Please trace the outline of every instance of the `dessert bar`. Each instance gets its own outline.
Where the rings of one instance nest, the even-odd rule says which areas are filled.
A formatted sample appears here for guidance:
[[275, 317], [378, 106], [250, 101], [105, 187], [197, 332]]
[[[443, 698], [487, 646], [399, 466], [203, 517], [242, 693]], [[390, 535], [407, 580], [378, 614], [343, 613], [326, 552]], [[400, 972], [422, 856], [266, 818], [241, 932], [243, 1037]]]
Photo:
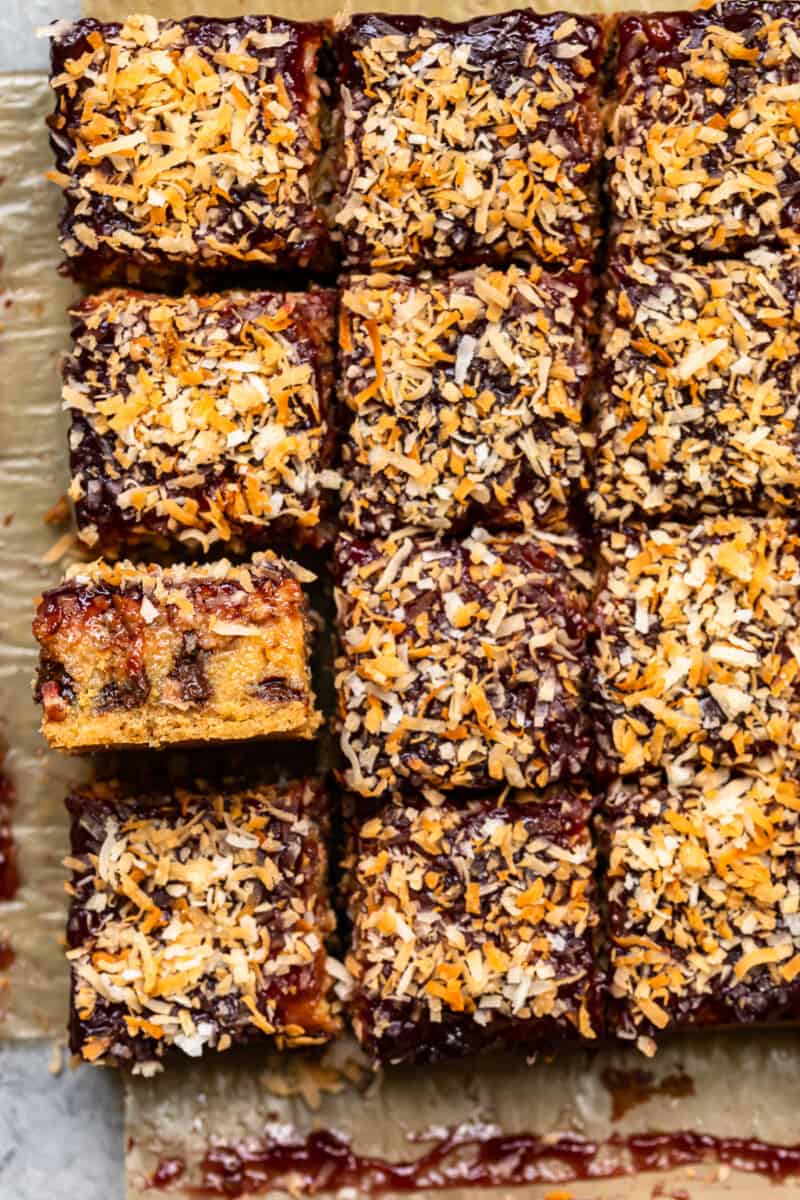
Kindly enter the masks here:
[[251, 563], [235, 566], [224, 560], [204, 565], [163, 567], [100, 562], [72, 567], [63, 583], [42, 595], [34, 623], [34, 634], [40, 645], [40, 662], [35, 694], [43, 707], [42, 731], [51, 746], [66, 750], [208, 742], [259, 737], [312, 737], [319, 724], [309, 674], [310, 621], [301, 584], [314, 578], [310, 573], [269, 553], [256, 555]]
[[800, 262], [796, 253], [758, 250], [740, 259], [695, 263], [678, 254], [612, 255], [606, 274], [607, 287], [602, 334], [605, 385], [599, 400], [593, 510], [599, 522], [623, 521], [632, 515], [674, 515], [787, 508], [797, 497], [800, 483]]
[[325, 266], [328, 240], [315, 192], [320, 162], [320, 83], [316, 63], [323, 36], [322, 25], [251, 16], [228, 20], [193, 17], [174, 22], [137, 14], [120, 24], [81, 19], [53, 37], [51, 83], [55, 93], [55, 110], [49, 121], [56, 168], [50, 177], [64, 189], [65, 207], [60, 227], [61, 243], [71, 274], [90, 281], [113, 279], [133, 284], [197, 272], [253, 267], [281, 269]]
[[683, 1027], [767, 1024], [800, 1017], [800, 787], [796, 778], [775, 775], [746, 777], [717, 769], [675, 794], [630, 784], [616, 788], [609, 801], [607, 886], [610, 931], [609, 1018], [611, 1031], [623, 1038], [636, 1039], [647, 1054], [654, 1051], [653, 1035]]
[[272, 787], [233, 787], [217, 792], [202, 784], [166, 795], [132, 794], [115, 781], [93, 784], [70, 795], [66, 803], [72, 818], [70, 906], [67, 954], [72, 973], [71, 1050], [89, 1062], [133, 1067], [136, 1073], [153, 1074], [168, 1051], [177, 1049], [191, 1056], [270, 1038], [280, 1047], [323, 1043], [340, 1031], [335, 972], [324, 945], [335, 925], [327, 888], [328, 802], [319, 785], [307, 779]]
[[70, 492], [82, 541], [107, 547], [151, 538], [166, 545], [207, 549], [216, 542], [238, 549], [280, 539], [307, 544], [321, 537], [322, 475], [331, 455], [330, 396], [332, 386], [335, 292], [319, 290], [301, 294], [256, 292], [173, 298], [115, 289], [88, 297], [72, 310], [74, 347], [64, 363], [64, 399], [72, 418], [69, 440], [72, 477]]
[[794, 0], [758, 3], [728, 0], [693, 11], [630, 15], [618, 22], [617, 105], [611, 117], [610, 187], [613, 210], [624, 227], [624, 237], [639, 246], [679, 248], [691, 254], [733, 253], [778, 239], [796, 244], [800, 194], [800, 124], [796, 116], [800, 93], [800, 6]]
[[585, 387], [591, 363], [582, 325], [591, 292], [588, 275], [549, 275], [538, 266], [497, 270], [486, 266], [433, 281], [386, 275], [352, 276], [340, 297], [340, 398], [350, 421], [343, 447], [342, 516], [353, 529], [373, 533], [411, 524], [442, 530], [490, 520], [495, 525], [562, 525], [587, 485], [586, 453], [593, 439], [583, 428]]
[[338, 629], [342, 647], [336, 670], [342, 748], [347, 761], [346, 783], [361, 795], [377, 796], [402, 784], [421, 789], [483, 788], [504, 781], [515, 787], [539, 786], [580, 773], [591, 759], [592, 737], [584, 690], [587, 670], [586, 619], [588, 576], [581, 543], [572, 536], [496, 534], [477, 529], [462, 540], [400, 531], [371, 543], [343, 533], [336, 551]]
[[800, 606], [800, 542], [795, 524], [782, 518], [715, 517], [693, 526], [665, 523], [653, 529], [627, 529], [608, 534], [601, 548], [601, 578], [592, 616], [597, 638], [593, 648], [599, 740], [612, 763], [624, 775], [657, 767], [665, 770], [673, 787], [686, 786], [704, 763], [751, 765], [768, 752], [796, 765], [800, 742], [800, 666], [797, 635]]
[[555, 789], [545, 793], [515, 792], [507, 798], [481, 795], [439, 806], [397, 797], [361, 827], [357, 840], [351, 905], [354, 933], [347, 964], [354, 981], [351, 1005], [355, 1032], [373, 1059], [389, 1063], [434, 1061], [503, 1045], [530, 1048], [565, 1038], [596, 1038], [601, 1031], [601, 990], [593, 943], [598, 918], [594, 878], [595, 855], [587, 824], [588, 805], [586, 796]]
[[353, 15], [339, 31], [337, 42], [343, 110], [337, 221], [346, 266], [365, 269], [455, 265], [529, 257], [579, 267], [592, 255], [597, 229], [597, 169], [601, 151], [599, 65], [605, 49], [601, 20], [560, 13], [541, 15], [521, 10], [457, 23], [417, 16]]

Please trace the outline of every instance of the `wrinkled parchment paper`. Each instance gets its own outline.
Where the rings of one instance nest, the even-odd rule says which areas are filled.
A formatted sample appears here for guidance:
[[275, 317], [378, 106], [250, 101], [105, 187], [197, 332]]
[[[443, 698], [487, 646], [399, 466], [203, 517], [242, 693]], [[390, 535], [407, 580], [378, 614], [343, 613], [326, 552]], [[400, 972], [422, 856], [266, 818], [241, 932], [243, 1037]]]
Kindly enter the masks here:
[[[759, 1035], [698, 1035], [671, 1039], [648, 1066], [659, 1080], [683, 1071], [694, 1081], [694, 1095], [675, 1099], [653, 1098], [612, 1123], [610, 1097], [601, 1077], [608, 1068], [643, 1067], [637, 1052], [608, 1047], [595, 1056], [582, 1050], [528, 1068], [520, 1057], [500, 1056], [426, 1069], [401, 1068], [388, 1071], [364, 1091], [353, 1088], [324, 1097], [314, 1113], [301, 1100], [275, 1097], [264, 1083], [264, 1063], [244, 1053], [198, 1067], [189, 1064], [153, 1080], [138, 1082], [127, 1091], [128, 1200], [153, 1200], [146, 1183], [161, 1160], [178, 1157], [188, 1165], [180, 1184], [167, 1194], [174, 1200], [191, 1200], [191, 1186], [200, 1184], [199, 1164], [210, 1139], [229, 1145], [258, 1139], [269, 1125], [290, 1127], [301, 1135], [315, 1128], [332, 1129], [351, 1140], [356, 1152], [396, 1160], [409, 1160], [425, 1149], [424, 1137], [412, 1145], [408, 1135], [453, 1125], [485, 1123], [500, 1133], [577, 1134], [603, 1142], [613, 1134], [693, 1130], [724, 1136], [748, 1136], [788, 1144], [798, 1139], [796, 1101], [799, 1035], [789, 1030]], [[554, 1195], [582, 1200], [647, 1200], [654, 1196], [687, 1200], [764, 1200], [782, 1195], [798, 1196], [798, 1184], [777, 1191], [763, 1178], [706, 1165], [612, 1180], [492, 1189], [419, 1190], [420, 1200], [500, 1200], [547, 1200]], [[270, 1200], [286, 1193], [271, 1191], [258, 1194]], [[618, 1161], [610, 1150], [603, 1149], [603, 1160]], [[276, 1055], [268, 1066], [275, 1071]]]
[[[601, 1140], [610, 1134], [687, 1128], [783, 1143], [800, 1142], [796, 1097], [800, 1065], [800, 1035], [792, 1029], [762, 1033], [674, 1038], [648, 1064], [634, 1051], [608, 1048], [595, 1057], [581, 1050], [532, 1067], [499, 1056], [435, 1069], [389, 1071], [364, 1089], [351, 1086], [335, 1095], [324, 1095], [314, 1112], [299, 1099], [276, 1097], [263, 1082], [263, 1071], [285, 1072], [287, 1060], [264, 1052], [224, 1055], [199, 1063], [178, 1063], [155, 1081], [131, 1081], [127, 1089], [129, 1200], [144, 1200], [143, 1183], [161, 1157], [185, 1157], [188, 1182], [209, 1139], [236, 1141], [261, 1134], [269, 1121], [279, 1120], [303, 1132], [329, 1127], [350, 1138], [358, 1152], [405, 1160], [416, 1151], [408, 1138], [433, 1127], [483, 1120], [504, 1132], [573, 1132]], [[62, 1030], [66, 1005], [66, 974], [59, 945], [64, 917], [62, 856], [67, 850], [62, 801], [67, 786], [87, 769], [85, 763], [47, 753], [37, 733], [38, 717], [29, 695], [36, 654], [29, 630], [34, 596], [61, 574], [62, 564], [41, 561], [64, 530], [46, 526], [42, 516], [66, 489], [66, 442], [58, 395], [57, 360], [67, 340], [66, 308], [76, 291], [57, 275], [56, 218], [61, 197], [41, 176], [50, 161], [42, 121], [51, 104], [43, 75], [0, 76], [0, 307], [0, 579], [0, 715], [9, 752], [5, 763], [17, 789], [15, 824], [24, 883], [14, 903], [0, 906], [0, 936], [8, 934], [17, 955], [0, 996], [0, 1036], [30, 1036]], [[715, 1200], [766, 1200], [776, 1194], [765, 1180], [705, 1166], [637, 1179], [564, 1185], [576, 1198], [644, 1200], [656, 1194]], [[612, 1125], [609, 1096], [601, 1077], [608, 1066], [652, 1070], [660, 1078], [681, 1069], [694, 1080], [695, 1096], [677, 1099], [653, 1098]], [[455, 19], [507, 9], [509, 0], [433, 0], [420, 6], [397, 0], [377, 4], [356, 0], [352, 8], [427, 12]], [[236, 0], [152, 0], [147, 7], [158, 16], [186, 16], [191, 11], [224, 16], [264, 10], [267, 5]], [[441, 1200], [477, 1200], [481, 1196], [544, 1200], [556, 1184], [505, 1190], [450, 1189]], [[297, 0], [269, 6], [276, 14], [311, 19], [332, 13], [323, 0]], [[116, 0], [86, 0], [84, 12], [102, 19], [120, 19], [135, 3]], [[545, 1], [536, 5], [542, 12], [563, 6]], [[628, 0], [612, 9], [644, 7]], [[179, 1187], [170, 1193], [179, 1200], [189, 1194]], [[796, 1183], [781, 1194], [800, 1195]]]
[[195, 3], [184, 0], [153, 0], [137, 9], [135, 0], [82, 0], [82, 14], [106, 21], [122, 19], [131, 12], [147, 11], [161, 18], [182, 18], [197, 12], [214, 17], [229, 17], [266, 13], [296, 20], [316, 20], [329, 18], [339, 12], [419, 13], [459, 21], [523, 7], [544, 13], [564, 10], [589, 13], [630, 11], [667, 8], [675, 10], [695, 7], [693, 0], [619, 0], [618, 4], [610, 0], [561, 0], [532, 0], [527, 4], [519, 0], [365, 0], [304, 0], [199, 0]]
[[69, 781], [81, 776], [84, 764], [46, 752], [38, 733], [38, 714], [30, 692], [36, 656], [30, 628], [34, 597], [59, 576], [61, 567], [41, 561], [65, 530], [44, 524], [44, 515], [65, 491], [67, 480], [65, 431], [60, 408], [58, 358], [66, 337], [66, 308], [76, 291], [55, 272], [60, 258], [54, 231], [60, 199], [42, 174], [51, 164], [42, 121], [52, 106], [46, 79], [40, 74], [0, 76], [0, 455], [0, 738], [8, 750], [5, 766], [17, 793], [12, 823], [18, 847], [22, 885], [12, 904], [0, 904], [0, 937], [7, 938], [16, 957], [8, 973], [0, 971], [0, 1036], [21, 1037], [62, 1033], [66, 1018], [67, 978], [60, 943], [64, 928], [65, 900], [61, 860], [67, 850], [63, 800]]

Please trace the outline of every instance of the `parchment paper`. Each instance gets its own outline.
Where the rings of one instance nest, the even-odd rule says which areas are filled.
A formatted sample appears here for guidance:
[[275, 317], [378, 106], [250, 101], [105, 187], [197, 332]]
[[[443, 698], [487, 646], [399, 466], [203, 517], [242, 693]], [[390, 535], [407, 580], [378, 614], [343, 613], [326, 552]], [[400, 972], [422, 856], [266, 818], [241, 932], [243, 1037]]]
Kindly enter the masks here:
[[22, 886], [12, 904], [0, 904], [0, 932], [8, 937], [16, 957], [0, 993], [0, 1036], [15, 1037], [62, 1033], [66, 1016], [66, 974], [60, 942], [64, 927], [63, 857], [66, 847], [63, 801], [68, 781], [81, 775], [82, 763], [47, 753], [38, 734], [38, 714], [30, 693], [36, 655], [30, 630], [34, 597], [60, 574], [60, 567], [41, 562], [64, 530], [44, 524], [44, 514], [66, 490], [66, 446], [57, 373], [58, 357], [66, 336], [66, 310], [75, 290], [55, 273], [60, 257], [54, 233], [60, 198], [42, 176], [51, 160], [42, 124], [51, 102], [45, 77], [32, 75], [0, 76], [0, 320], [0, 686], [1, 739], [9, 747], [5, 765], [17, 792], [13, 827], [19, 850]]
[[[395, 1160], [411, 1159], [425, 1147], [409, 1143], [409, 1134], [467, 1123], [485, 1122], [505, 1133], [576, 1133], [601, 1142], [614, 1133], [625, 1135], [650, 1131], [698, 1130], [722, 1136], [750, 1136], [785, 1144], [797, 1139], [797, 1033], [787, 1031], [746, 1036], [721, 1035], [673, 1038], [662, 1048], [652, 1068], [659, 1079], [683, 1071], [694, 1080], [695, 1095], [673, 1100], [652, 1099], [612, 1123], [609, 1093], [601, 1080], [605, 1069], [643, 1066], [637, 1052], [608, 1047], [595, 1056], [583, 1050], [528, 1067], [518, 1058], [498, 1056], [434, 1068], [389, 1070], [364, 1093], [354, 1088], [324, 1098], [314, 1113], [300, 1100], [275, 1098], [262, 1083], [263, 1066], [247, 1055], [199, 1067], [187, 1066], [150, 1081], [140, 1081], [127, 1090], [126, 1131], [131, 1143], [128, 1158], [128, 1200], [154, 1200], [145, 1183], [161, 1159], [179, 1156], [188, 1164], [182, 1183], [199, 1183], [197, 1168], [210, 1139], [233, 1145], [262, 1135], [268, 1122], [291, 1127], [303, 1134], [314, 1128], [333, 1129], [351, 1140], [355, 1151]], [[533, 1185], [515, 1188], [422, 1190], [413, 1193], [422, 1200], [500, 1200], [546, 1200], [573, 1196], [578, 1200], [644, 1200], [653, 1196], [698, 1200], [765, 1200], [777, 1196], [773, 1186], [761, 1178], [707, 1165], [600, 1182]], [[170, 1200], [191, 1200], [191, 1190], [179, 1186], [169, 1191]], [[777, 1195], [798, 1196], [797, 1183], [778, 1189]], [[257, 1194], [270, 1200], [286, 1193], [270, 1191]]]
[[[398, 1159], [411, 1156], [410, 1134], [481, 1118], [505, 1132], [577, 1132], [600, 1140], [610, 1133], [691, 1128], [782, 1143], [800, 1142], [796, 1095], [800, 1070], [800, 1036], [793, 1030], [672, 1040], [649, 1065], [634, 1052], [607, 1048], [594, 1058], [582, 1051], [528, 1068], [519, 1061], [496, 1057], [430, 1070], [392, 1071], [373, 1081], [366, 1094], [353, 1087], [324, 1098], [314, 1113], [298, 1099], [278, 1099], [261, 1082], [262, 1071], [285, 1071], [285, 1060], [252, 1053], [179, 1064], [155, 1081], [132, 1081], [127, 1089], [129, 1197], [144, 1200], [143, 1181], [162, 1156], [183, 1156], [191, 1169], [210, 1138], [235, 1141], [260, 1134], [269, 1119], [291, 1123], [301, 1134], [312, 1128], [332, 1128], [351, 1138], [357, 1151]], [[33, 597], [62, 571], [41, 561], [61, 531], [43, 525], [43, 515], [67, 486], [64, 424], [59, 414], [57, 359], [66, 339], [65, 310], [74, 290], [57, 276], [56, 221], [60, 197], [40, 176], [50, 163], [42, 121], [51, 104], [45, 78], [35, 75], [0, 77], [0, 220], [4, 258], [0, 279], [3, 327], [0, 333], [0, 652], [0, 706], [9, 750], [7, 765], [19, 793], [15, 825], [24, 884], [15, 902], [0, 909], [0, 932], [9, 932], [17, 957], [0, 998], [0, 1036], [28, 1036], [62, 1028], [67, 984], [59, 946], [64, 914], [60, 860], [66, 850], [66, 827], [60, 804], [68, 783], [82, 772], [80, 762], [46, 753], [36, 731], [39, 719], [29, 696], [35, 653], [30, 634]], [[662, 1182], [660, 1195], [763, 1200], [776, 1194], [766, 1181], [732, 1172], [723, 1180], [715, 1167], [599, 1183], [565, 1185], [576, 1198], [644, 1200]], [[612, 1127], [602, 1072], [608, 1065], [652, 1069], [662, 1078], [679, 1067], [694, 1079], [695, 1096], [676, 1100], [652, 1099]], [[238, 0], [209, 0], [197, 5], [178, 0], [152, 0], [148, 7], [159, 16], [183, 16], [200, 9], [211, 16], [263, 11], [309, 19], [332, 13], [323, 0], [298, 0], [270, 6]], [[508, 0], [463, 0], [410, 6], [402, 0], [355, 0], [353, 10], [422, 11], [455, 19], [508, 9]], [[115, 20], [136, 5], [116, 0], [98, 0], [84, 4], [85, 14]], [[520, 1200], [541, 1200], [556, 1189], [551, 1185], [507, 1191]], [[479, 1200], [481, 1191], [452, 1189], [441, 1200]], [[606, 11], [644, 7], [626, 0]], [[792, 1183], [780, 1194], [800, 1196], [800, 1185]], [[541, 12], [564, 7], [543, 1]]]
[[[317, 20], [331, 17], [337, 12], [419, 13], [457, 21], [523, 7], [542, 13], [565, 10], [578, 13], [614, 13], [626, 11], [689, 9], [696, 6], [693, 0], [605, 0], [587, 3], [583, 0], [535, 0], [526, 4], [519, 0], [424, 0], [415, 3], [411, 0], [346, 0], [338, 5], [330, 0], [276, 0], [272, 2], [253, 0], [204, 0], [196, 5], [182, 0], [150, 0], [145, 10], [161, 18], [180, 18], [199, 11], [208, 16], [226, 17], [267, 13], [297, 20]], [[82, 0], [82, 14], [102, 20], [120, 20], [137, 8], [133, 0]]]

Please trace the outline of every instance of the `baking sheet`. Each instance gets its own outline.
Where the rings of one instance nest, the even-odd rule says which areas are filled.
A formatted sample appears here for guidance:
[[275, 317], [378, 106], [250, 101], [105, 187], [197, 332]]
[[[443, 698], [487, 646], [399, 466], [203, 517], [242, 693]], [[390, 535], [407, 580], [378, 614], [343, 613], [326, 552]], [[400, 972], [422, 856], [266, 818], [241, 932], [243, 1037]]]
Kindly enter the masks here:
[[[390, 1158], [410, 1157], [409, 1135], [438, 1126], [483, 1119], [505, 1132], [577, 1132], [600, 1140], [610, 1133], [692, 1128], [783, 1143], [800, 1142], [795, 1092], [800, 1066], [800, 1037], [792, 1030], [672, 1040], [650, 1065], [633, 1051], [607, 1049], [592, 1058], [584, 1051], [531, 1067], [499, 1057], [423, 1071], [394, 1070], [372, 1081], [366, 1093], [352, 1086], [322, 1096], [315, 1110], [298, 1098], [274, 1096], [263, 1076], [297, 1075], [297, 1064], [255, 1053], [184, 1064], [153, 1081], [133, 1081], [127, 1088], [129, 1198], [144, 1200], [146, 1178], [161, 1157], [186, 1157], [189, 1173], [211, 1137], [234, 1142], [263, 1133], [266, 1121], [277, 1119], [303, 1132], [328, 1127], [352, 1138], [356, 1150]], [[0, 221], [4, 259], [0, 274], [3, 328], [0, 332], [0, 570], [5, 586], [0, 597], [0, 705], [9, 750], [7, 765], [18, 792], [15, 825], [24, 883], [14, 903], [0, 907], [0, 934], [8, 932], [17, 956], [0, 999], [0, 1036], [21, 1037], [61, 1030], [65, 1015], [66, 981], [60, 948], [64, 911], [60, 860], [67, 848], [61, 801], [68, 783], [81, 773], [81, 763], [45, 752], [39, 738], [29, 685], [36, 657], [29, 632], [33, 597], [62, 571], [41, 561], [62, 531], [44, 525], [43, 515], [66, 489], [64, 423], [59, 414], [57, 360], [66, 336], [65, 310], [75, 290], [57, 275], [56, 218], [61, 197], [41, 176], [50, 163], [42, 119], [51, 106], [46, 81], [40, 74], [0, 77]], [[775, 1194], [767, 1181], [706, 1166], [659, 1176], [568, 1185], [567, 1193], [596, 1200], [651, 1197], [661, 1181], [663, 1196], [766, 1198]], [[652, 1069], [661, 1078], [680, 1068], [694, 1079], [695, 1096], [672, 1100], [655, 1097], [613, 1125], [603, 1073], [609, 1066]], [[508, 9], [507, 0], [410, 5], [398, 0], [377, 5], [357, 0], [352, 10], [420, 11], [456, 19]], [[200, 7], [210, 16], [264, 11], [264, 3], [207, 0]], [[332, 11], [317, 0], [270, 6], [278, 14], [313, 19]], [[84, 4], [85, 13], [105, 20], [124, 17], [131, 4], [99, 0]], [[482, 1193], [540, 1200], [555, 1192], [550, 1184]], [[185, 16], [193, 7], [180, 0], [152, 0], [148, 8], [159, 16]], [[435, 1192], [445, 1200], [479, 1200], [481, 1189]], [[791, 1183], [781, 1193], [800, 1196], [800, 1184]], [[630, 0], [607, 11], [644, 7]], [[561, 8], [558, 3], [540, 3], [540, 12]], [[179, 1187], [169, 1193], [179, 1200], [190, 1193]], [[346, 1043], [333, 1053], [347, 1055]]]

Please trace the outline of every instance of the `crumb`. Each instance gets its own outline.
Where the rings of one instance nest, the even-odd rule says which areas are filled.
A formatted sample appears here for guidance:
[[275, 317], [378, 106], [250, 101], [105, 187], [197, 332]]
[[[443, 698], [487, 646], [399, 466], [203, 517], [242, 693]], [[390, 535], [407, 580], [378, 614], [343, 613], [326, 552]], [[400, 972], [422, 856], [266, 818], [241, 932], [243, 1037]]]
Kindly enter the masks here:
[[61, 1039], [53, 1043], [51, 1050], [51, 1055], [48, 1070], [53, 1077], [59, 1077], [63, 1071], [64, 1063], [64, 1057], [66, 1050], [66, 1043], [65, 1039]]
[[57, 539], [57, 541], [40, 557], [40, 562], [47, 565], [53, 564], [65, 558], [71, 549], [77, 549], [79, 544], [76, 535], [71, 531], [67, 531]]
[[69, 503], [66, 495], [62, 495], [45, 513], [43, 519], [45, 524], [50, 525], [62, 525], [68, 522], [70, 517]]

